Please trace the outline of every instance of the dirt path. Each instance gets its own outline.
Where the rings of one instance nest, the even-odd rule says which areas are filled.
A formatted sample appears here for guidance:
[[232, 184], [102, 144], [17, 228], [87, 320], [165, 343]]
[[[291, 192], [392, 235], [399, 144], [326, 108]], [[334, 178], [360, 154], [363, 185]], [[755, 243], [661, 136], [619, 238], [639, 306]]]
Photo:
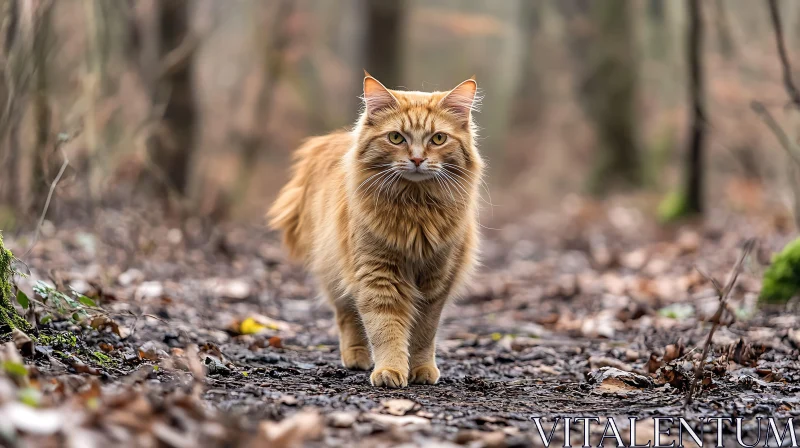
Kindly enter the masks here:
[[[285, 260], [274, 236], [259, 229], [236, 227], [210, 231], [199, 226], [173, 230], [121, 212], [107, 212], [93, 227], [65, 226], [44, 236], [27, 262], [33, 275], [19, 284], [28, 291], [36, 279], [48, 279], [66, 291], [71, 286], [94, 298], [120, 328], [123, 339], [110, 328], [100, 331], [65, 321], [44, 325], [45, 334], [58, 330], [78, 333], [78, 344], [42, 343], [25, 362], [36, 366], [44, 407], [87, 409], [87, 401], [75, 400], [90, 389], [105, 410], [79, 425], [99, 441], [154, 439], [170, 445], [193, 440], [203, 445], [247, 444], [256, 439], [288, 447], [305, 437], [310, 445], [368, 446], [400, 444], [462, 443], [527, 446], [539, 440], [532, 418], [561, 416], [648, 417], [656, 415], [782, 416], [800, 415], [797, 397], [800, 392], [800, 320], [796, 312], [754, 309], [761, 262], [788, 240], [768, 224], [724, 219], [724, 227], [675, 230], [670, 233], [640, 232], [602, 222], [584, 227], [567, 216], [556, 219], [533, 217], [527, 222], [488, 233], [485, 267], [461, 302], [448, 309], [442, 325], [438, 354], [443, 379], [436, 385], [394, 390], [371, 388], [367, 373], [348, 371], [340, 366], [332, 315], [315, 297], [314, 285], [301, 269]], [[708, 282], [694, 269], [695, 264], [721, 280], [734, 263], [743, 239], [760, 236], [760, 249], [751, 256], [733, 297], [739, 321], [717, 332], [705, 387], [693, 404], [683, 407], [694, 356], [710, 328], [697, 322], [714, 312], [716, 300]], [[135, 424], [138, 402], [146, 402], [157, 420], [139, 428]], [[603, 367], [634, 374], [621, 382], [602, 378]], [[242, 335], [242, 321], [247, 319], [263, 332]], [[205, 378], [197, 379], [195, 360], [205, 362]], [[109, 354], [110, 363], [90, 356], [99, 351]], [[189, 348], [199, 345], [199, 358]]]

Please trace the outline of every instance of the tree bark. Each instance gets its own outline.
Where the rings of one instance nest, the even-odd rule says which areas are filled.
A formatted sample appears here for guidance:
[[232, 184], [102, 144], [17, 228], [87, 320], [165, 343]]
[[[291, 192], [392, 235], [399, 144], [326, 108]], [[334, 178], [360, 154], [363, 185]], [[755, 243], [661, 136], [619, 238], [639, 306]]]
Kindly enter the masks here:
[[731, 31], [730, 22], [727, 7], [724, 0], [715, 0], [714, 5], [714, 16], [717, 38], [720, 52], [726, 60], [733, 60], [736, 56], [736, 48]]
[[523, 38], [523, 43], [526, 47], [520, 66], [521, 70], [519, 83], [514, 101], [514, 112], [512, 116], [512, 124], [527, 125], [536, 122], [541, 115], [543, 106], [540, 76], [535, 55], [537, 39], [543, 20], [543, 3], [535, 1], [527, 1], [521, 3], [521, 23]]
[[691, 106], [691, 112], [690, 121], [691, 125], [689, 146], [687, 156], [685, 193], [686, 197], [686, 213], [702, 213], [704, 207], [703, 194], [703, 160], [707, 118], [705, 108], [705, 98], [702, 61], [703, 38], [704, 34], [700, 0], [688, 0], [689, 25], [687, 43], [687, 50], [689, 73], [689, 98]]
[[636, 123], [638, 64], [635, 55], [635, 34], [631, 16], [630, 3], [626, 0], [607, 0], [602, 2], [577, 2], [577, 11], [587, 11], [590, 29], [574, 41], [573, 48], [580, 65], [580, 88], [582, 104], [596, 131], [598, 147], [594, 164], [594, 172], [589, 185], [592, 192], [602, 195], [615, 188], [629, 188], [641, 186], [642, 174]]
[[[161, 80], [162, 90], [170, 93], [161, 122], [159, 131], [151, 143], [150, 158], [168, 175], [171, 182], [179, 192], [185, 195], [187, 191], [191, 159], [195, 144], [196, 104], [192, 84], [193, 65], [194, 54], [185, 56], [188, 60], [177, 62], [175, 66], [168, 69]], [[176, 50], [190, 39], [189, 0], [164, 0], [160, 2], [161, 60], [165, 61], [169, 53]]]
[[407, 0], [367, 0], [367, 31], [366, 36], [367, 70], [390, 89], [399, 87], [402, 77], [402, 48], [407, 10]]
[[2, 54], [2, 62], [0, 66], [0, 118], [0, 159], [0, 165], [7, 167], [0, 180], [0, 205], [9, 207], [8, 212], [20, 209], [21, 203], [19, 179], [19, 145], [13, 144], [9, 137], [11, 125], [11, 111], [15, 93], [8, 87], [14, 83], [13, 67], [9, 64], [17, 27], [17, 0], [1, 0], [0, 5], [0, 34]]
[[136, 24], [132, 41], [133, 58], [137, 60], [140, 76], [151, 97], [151, 118], [155, 123], [147, 141], [150, 175], [141, 180], [152, 188], [155, 194], [184, 201], [189, 193], [189, 179], [194, 151], [197, 116], [197, 107], [192, 85], [196, 44], [196, 38], [191, 29], [190, 0], [147, 0], [136, 3]]
[[35, 14], [33, 44], [33, 52], [34, 88], [32, 105], [33, 109], [35, 139], [33, 173], [32, 182], [34, 196], [28, 212], [34, 213], [42, 208], [54, 174], [52, 166], [62, 164], [56, 160], [51, 141], [51, 132], [52, 114], [50, 106], [48, 68], [48, 61], [51, 43], [52, 23], [51, 19], [54, 4], [48, 0], [39, 5], [42, 10]]

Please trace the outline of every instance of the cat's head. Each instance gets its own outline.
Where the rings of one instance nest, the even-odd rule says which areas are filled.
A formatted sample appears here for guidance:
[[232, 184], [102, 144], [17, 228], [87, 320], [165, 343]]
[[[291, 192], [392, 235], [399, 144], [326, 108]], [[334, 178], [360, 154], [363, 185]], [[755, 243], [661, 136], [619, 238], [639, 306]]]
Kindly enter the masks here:
[[472, 186], [481, 176], [482, 163], [475, 144], [476, 128], [472, 119], [472, 113], [476, 105], [477, 84], [474, 78], [464, 81], [451, 90], [443, 92], [424, 92], [389, 90], [374, 78], [366, 74], [364, 81], [364, 99], [365, 109], [356, 127], [357, 143], [354, 153], [357, 167], [368, 189], [370, 184], [385, 185], [419, 184], [417, 186], [459, 194], [459, 189]]

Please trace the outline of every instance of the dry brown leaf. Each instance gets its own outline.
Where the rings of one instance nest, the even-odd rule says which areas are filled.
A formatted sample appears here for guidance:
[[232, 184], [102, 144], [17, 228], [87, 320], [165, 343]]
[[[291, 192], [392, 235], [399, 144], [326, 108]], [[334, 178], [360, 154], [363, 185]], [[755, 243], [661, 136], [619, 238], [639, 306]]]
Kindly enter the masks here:
[[414, 401], [407, 399], [390, 399], [382, 402], [385, 411], [390, 414], [400, 416], [404, 415], [413, 410], [417, 405]]
[[264, 444], [260, 446], [268, 446], [276, 448], [288, 448], [301, 446], [304, 441], [318, 438], [321, 434], [323, 426], [323, 422], [322, 418], [318, 412], [314, 410], [305, 410], [297, 413], [279, 422], [264, 421], [259, 426], [259, 432], [258, 441]]
[[12, 337], [12, 340], [22, 356], [27, 357], [34, 355], [34, 344], [31, 338], [27, 334], [16, 328], [14, 328], [11, 333]]
[[414, 415], [399, 416], [382, 414], [369, 413], [364, 415], [365, 418], [374, 422], [390, 426], [424, 425], [430, 425], [430, 421], [428, 419]]
[[355, 422], [357, 418], [357, 414], [353, 412], [336, 411], [329, 414], [327, 419], [328, 425], [337, 428], [347, 428], [351, 427]]

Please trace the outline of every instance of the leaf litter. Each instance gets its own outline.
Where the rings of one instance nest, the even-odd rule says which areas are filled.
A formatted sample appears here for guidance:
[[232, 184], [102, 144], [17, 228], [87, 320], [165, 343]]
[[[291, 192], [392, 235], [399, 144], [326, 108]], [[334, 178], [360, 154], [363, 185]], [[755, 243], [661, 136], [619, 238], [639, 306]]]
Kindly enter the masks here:
[[[444, 313], [437, 356], [443, 377], [437, 385], [394, 390], [372, 388], [365, 373], [341, 368], [333, 315], [317, 302], [315, 286], [303, 270], [284, 259], [277, 236], [259, 228], [229, 225], [214, 231], [224, 241], [213, 243], [201, 226], [187, 226], [177, 241], [158, 215], [145, 220], [150, 228], [126, 229], [120, 211], [104, 211], [92, 228], [70, 222], [44, 236], [29, 256], [30, 278], [18, 282], [31, 300], [26, 316], [40, 321], [32, 337], [10, 334], [0, 356], [0, 440], [12, 446], [28, 443], [81, 446], [298, 446], [348, 446], [457, 444], [504, 446], [536, 442], [532, 417], [583, 414], [618, 416], [683, 415], [795, 415], [800, 409], [796, 397], [800, 390], [800, 317], [780, 306], [755, 307], [769, 254], [778, 252], [792, 238], [769, 223], [717, 213], [707, 220], [723, 227], [699, 226], [664, 231], [625, 217], [632, 214], [623, 208], [598, 219], [575, 218], [584, 212], [535, 215], [487, 234], [484, 267], [460, 302]], [[62, 307], [88, 310], [91, 318], [73, 321], [66, 313], [53, 313], [45, 324], [30, 286], [44, 280], [47, 294], [79, 294], [56, 299]], [[722, 313], [714, 319], [719, 303], [715, 278], [724, 278], [734, 265], [745, 241], [757, 236], [759, 246], [744, 263]], [[704, 358], [704, 346], [713, 325], [719, 326]], [[690, 405], [683, 403], [697, 376], [698, 382]]]

